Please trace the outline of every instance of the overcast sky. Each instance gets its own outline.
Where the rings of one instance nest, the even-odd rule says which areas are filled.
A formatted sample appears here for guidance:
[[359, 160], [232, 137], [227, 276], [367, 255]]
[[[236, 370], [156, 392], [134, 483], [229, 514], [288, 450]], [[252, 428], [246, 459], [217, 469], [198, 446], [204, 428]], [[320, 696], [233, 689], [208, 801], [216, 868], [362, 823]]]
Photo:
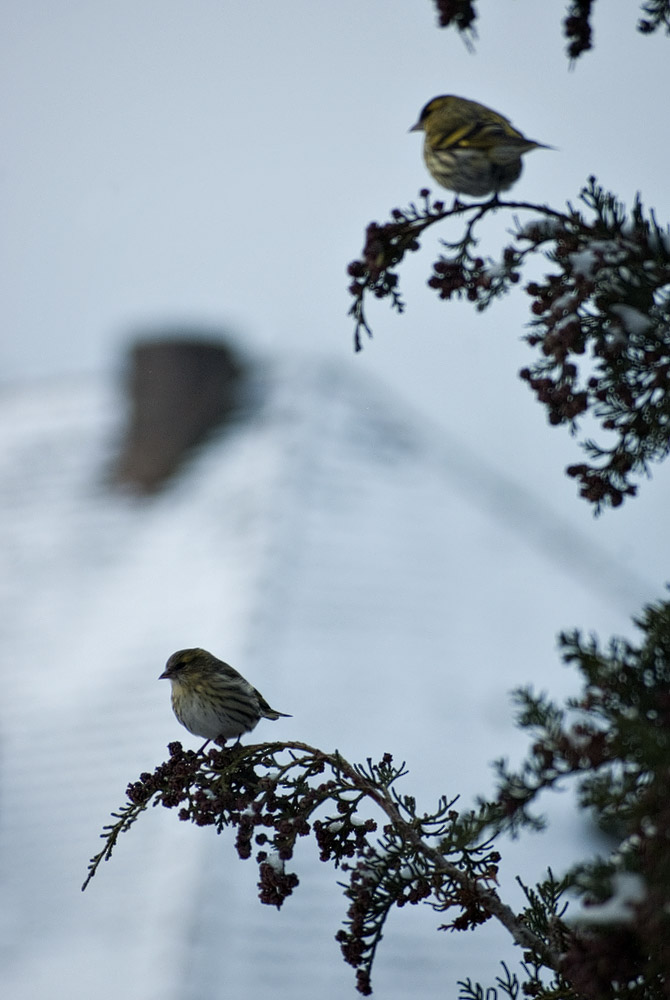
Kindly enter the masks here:
[[[457, 438], [478, 460], [504, 471], [563, 516], [607, 545], [660, 589], [667, 560], [650, 530], [667, 507], [670, 478], [663, 470], [636, 502], [596, 522], [562, 469], [580, 454], [565, 429], [549, 429], [544, 414], [516, 373], [533, 355], [520, 341], [530, 302], [521, 289], [480, 316], [467, 305], [442, 303], [424, 284], [442, 237], [455, 238], [454, 226], [428, 231], [423, 248], [400, 272], [408, 310], [398, 319], [383, 302], [370, 309], [376, 338], [354, 357], [345, 268], [360, 251], [366, 224], [409, 202], [430, 180], [421, 161], [421, 137], [407, 132], [424, 103], [438, 93], [456, 93], [484, 102], [508, 115], [526, 135], [556, 147], [531, 153], [514, 195], [560, 207], [577, 194], [591, 172], [630, 204], [637, 190], [663, 221], [668, 218], [668, 135], [654, 126], [654, 102], [668, 94], [670, 42], [661, 35], [645, 39], [634, 30], [639, 4], [621, 0], [596, 5], [595, 49], [569, 70], [560, 29], [566, 0], [506, 0], [483, 5], [475, 53], [470, 53], [455, 33], [438, 29], [430, 0], [288, 0], [278, 5], [256, 0], [118, 0], [71, 0], [66, 4], [24, 0], [1, 7], [1, 92], [4, 96], [0, 184], [5, 225], [0, 297], [4, 309], [0, 372], [3, 381], [119, 365], [127, 339], [140, 328], [178, 322], [228, 329], [249, 349], [329, 353], [392, 384], [406, 401]], [[511, 219], [498, 216], [484, 252], [495, 252]]]

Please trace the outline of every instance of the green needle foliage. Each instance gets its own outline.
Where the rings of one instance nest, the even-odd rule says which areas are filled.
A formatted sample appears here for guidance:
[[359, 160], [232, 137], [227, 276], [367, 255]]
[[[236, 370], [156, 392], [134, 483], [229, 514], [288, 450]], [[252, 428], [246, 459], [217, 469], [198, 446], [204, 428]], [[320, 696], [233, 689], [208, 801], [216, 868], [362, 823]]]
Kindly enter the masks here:
[[[525, 687], [515, 693], [518, 725], [529, 734], [529, 750], [518, 768], [496, 761], [496, 793], [461, 811], [455, 797], [445, 796], [425, 812], [403, 788], [409, 772], [388, 753], [379, 761], [352, 765], [337, 750], [329, 752], [299, 742], [206, 747], [196, 753], [171, 742], [168, 759], [127, 786], [125, 803], [102, 831], [103, 846], [91, 861], [83, 889], [149, 805], [175, 810], [180, 821], [234, 832], [238, 857], [256, 861], [260, 902], [280, 909], [299, 886], [298, 873], [290, 870], [298, 838], [312, 839], [321, 860], [337, 869], [346, 904], [336, 936], [345, 961], [354, 967], [358, 992], [367, 995], [385, 923], [396, 907], [424, 904], [434, 909], [439, 930], [470, 931], [489, 920], [497, 920], [520, 948], [518, 968], [506, 966], [490, 987], [466, 978], [459, 983], [461, 1000], [532, 997], [541, 1000], [670, 1000], [670, 600], [647, 607], [636, 622], [641, 636], [638, 645], [616, 637], [606, 647], [574, 630], [559, 636], [563, 661], [582, 675], [581, 695], [560, 704]], [[525, 339], [536, 357], [520, 374], [547, 411], [549, 421], [578, 433], [587, 414], [599, 424], [602, 440], [583, 440], [586, 460], [567, 469], [595, 510], [618, 506], [637, 491], [635, 481], [670, 452], [670, 237], [637, 197], [630, 212], [590, 177], [577, 207], [558, 212], [546, 206], [495, 199], [466, 205], [456, 200], [450, 208], [423, 189], [416, 204], [392, 211], [390, 221], [369, 225], [361, 257], [349, 265], [356, 350], [372, 332], [366, 310], [370, 295], [404, 311], [398, 269], [406, 255], [419, 249], [424, 230], [447, 219], [464, 222], [462, 236], [443, 245], [427, 284], [443, 299], [463, 298], [482, 311], [520, 284], [526, 262], [539, 256], [549, 273], [526, 284], [532, 319]], [[539, 797], [575, 785], [579, 803], [607, 833], [613, 845], [558, 875], [548, 863], [546, 877], [535, 885], [521, 884], [525, 903], [515, 911], [500, 894], [497, 875], [507, 839], [545, 828]], [[563, 27], [572, 60], [591, 48], [594, 0], [569, 0]], [[494, 259], [478, 252], [478, 227], [490, 212], [515, 212], [511, 240]], [[435, 0], [440, 26], [457, 28], [471, 45], [477, 16], [477, 0]], [[638, 29], [647, 34], [670, 26], [670, 0], [644, 0]]]
[[[584, 439], [581, 446], [588, 460], [571, 465], [566, 472], [580, 483], [580, 494], [599, 512], [606, 506], [616, 507], [636, 493], [635, 479], [649, 473], [650, 464], [664, 459], [670, 450], [670, 232], [660, 227], [652, 212], [646, 214], [638, 196], [630, 212], [591, 177], [579, 197], [587, 211], [569, 206], [562, 213], [545, 206], [495, 199], [466, 205], [456, 200], [449, 209], [441, 200], [433, 201], [427, 188], [420, 192], [420, 204], [392, 211], [390, 222], [369, 224], [362, 256], [349, 265], [355, 350], [362, 349], [362, 334], [373, 335], [365, 312], [369, 297], [390, 299], [392, 308], [403, 313], [405, 306], [399, 287], [398, 268], [407, 253], [419, 250], [422, 233], [439, 221], [464, 219], [463, 235], [453, 243], [442, 240], [443, 251], [434, 263], [428, 285], [443, 299], [464, 298], [481, 312], [520, 283], [524, 266], [537, 255], [552, 267], [542, 280], [528, 281], [524, 291], [532, 298], [529, 331], [524, 338], [537, 356], [519, 375], [532, 389], [552, 425], [566, 425], [575, 435], [588, 415], [600, 425], [601, 440]], [[495, 258], [482, 256], [478, 249], [477, 227], [489, 213], [502, 210], [533, 214], [523, 224], [515, 214], [511, 241]]]
[[[525, 688], [516, 693], [518, 724], [532, 740], [524, 762], [516, 771], [497, 761], [497, 794], [460, 813], [454, 799], [442, 798], [430, 812], [420, 810], [415, 799], [398, 788], [407, 771], [387, 754], [377, 763], [351, 764], [342, 755], [294, 742], [185, 751], [178, 741], [169, 745], [169, 760], [127, 786], [127, 801], [103, 832], [104, 847], [91, 861], [84, 889], [115, 847], [120, 833], [127, 831], [149, 805], [175, 809], [181, 821], [235, 831], [238, 856], [257, 862], [259, 900], [279, 909], [299, 885], [298, 873], [288, 870], [298, 838], [313, 838], [321, 859], [340, 871], [347, 909], [337, 936], [345, 961], [355, 968], [358, 991], [371, 993], [371, 973], [385, 923], [394, 908], [424, 903], [440, 914], [439, 930], [468, 931], [491, 919], [499, 920], [523, 951], [519, 969], [513, 974], [506, 968], [492, 990], [514, 997], [519, 993], [543, 999], [588, 997], [597, 1000], [663, 1000], [670, 992], [670, 601], [647, 608], [637, 623], [644, 639], [639, 646], [617, 638], [603, 651], [595, 640], [573, 632], [560, 636], [564, 661], [580, 670], [584, 683], [580, 696], [561, 706]], [[541, 793], [562, 788], [575, 781], [580, 802], [613, 837], [614, 847], [607, 856], [594, 856], [557, 878], [549, 867], [546, 878], [535, 886], [522, 885], [527, 904], [516, 913], [497, 891], [497, 876], [505, 834], [541, 829], [544, 821], [536, 810]], [[597, 905], [587, 925], [566, 918], [567, 890], [576, 899], [600, 905], [617, 894], [617, 878], [634, 878], [641, 888], [634, 903], [621, 902], [618, 911], [599, 925]], [[463, 980], [460, 995], [468, 1000], [484, 995], [481, 985]]]

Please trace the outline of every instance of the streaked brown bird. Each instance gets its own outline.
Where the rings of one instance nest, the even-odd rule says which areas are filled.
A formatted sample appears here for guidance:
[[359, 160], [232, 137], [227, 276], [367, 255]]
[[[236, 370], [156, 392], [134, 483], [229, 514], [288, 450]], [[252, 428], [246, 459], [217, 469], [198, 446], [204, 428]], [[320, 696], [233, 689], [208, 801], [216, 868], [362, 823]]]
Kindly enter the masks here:
[[172, 687], [171, 699], [173, 711], [179, 722], [191, 733], [222, 744], [228, 739], [253, 730], [262, 717], [272, 720], [290, 716], [272, 709], [260, 693], [239, 672], [207, 651], [199, 648], [178, 650], [170, 656], [159, 679], [169, 679]]

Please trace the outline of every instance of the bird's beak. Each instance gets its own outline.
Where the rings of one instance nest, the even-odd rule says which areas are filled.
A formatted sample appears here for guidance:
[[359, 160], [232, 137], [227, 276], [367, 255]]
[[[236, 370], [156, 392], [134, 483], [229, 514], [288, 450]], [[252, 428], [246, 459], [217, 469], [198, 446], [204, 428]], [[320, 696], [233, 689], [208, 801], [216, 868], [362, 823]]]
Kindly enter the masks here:
[[158, 679], [169, 679], [169, 675], [166, 669], [159, 677]]
[[420, 121], [416, 121], [418, 122], [407, 131], [412, 132], [423, 131], [423, 125]]

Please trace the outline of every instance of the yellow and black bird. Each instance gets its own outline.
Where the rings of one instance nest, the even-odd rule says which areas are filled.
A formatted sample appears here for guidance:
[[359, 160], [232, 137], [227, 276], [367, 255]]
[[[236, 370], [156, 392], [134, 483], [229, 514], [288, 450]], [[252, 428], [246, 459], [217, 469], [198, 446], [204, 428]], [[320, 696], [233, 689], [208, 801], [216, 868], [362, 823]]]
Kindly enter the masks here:
[[426, 165], [433, 178], [442, 186], [459, 194], [481, 197], [509, 189], [518, 179], [522, 170], [522, 155], [534, 149], [551, 147], [527, 138], [510, 124], [510, 120], [480, 103], [456, 96], [437, 96], [426, 104], [411, 131], [424, 131], [425, 137], [423, 153]]

